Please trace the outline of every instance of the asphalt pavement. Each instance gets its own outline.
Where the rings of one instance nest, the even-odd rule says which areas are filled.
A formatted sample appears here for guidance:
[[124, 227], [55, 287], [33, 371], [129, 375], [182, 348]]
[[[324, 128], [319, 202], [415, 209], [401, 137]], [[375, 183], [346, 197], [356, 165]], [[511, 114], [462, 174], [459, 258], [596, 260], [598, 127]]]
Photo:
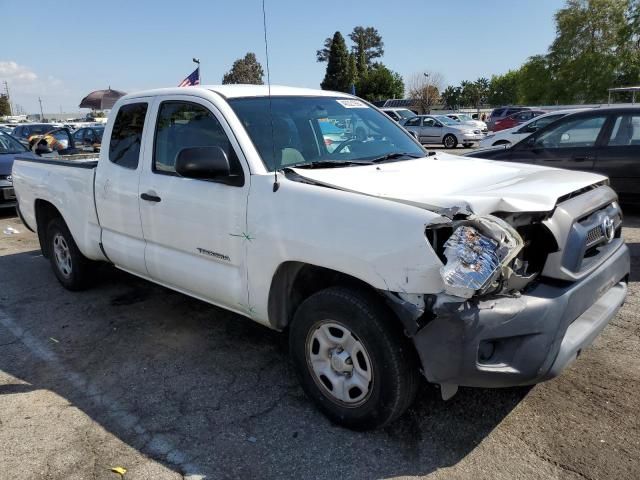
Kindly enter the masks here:
[[[640, 479], [640, 306], [638, 266], [640, 257], [640, 214], [627, 215], [624, 234], [634, 256], [628, 302], [595, 343], [560, 378], [534, 387], [497, 390], [462, 388], [454, 398], [444, 403], [433, 386], [423, 385], [416, 404], [394, 424], [380, 431], [357, 433], [333, 425], [315, 409], [299, 387], [288, 360], [285, 337], [231, 313], [107, 267], [98, 272], [96, 285], [88, 291], [73, 293], [62, 289], [39, 251], [36, 238], [13, 215], [0, 214], [0, 479], [191, 479], [246, 478], [363, 479], [386, 478], [471, 479]], [[116, 466], [127, 470], [123, 477], [111, 470]]]

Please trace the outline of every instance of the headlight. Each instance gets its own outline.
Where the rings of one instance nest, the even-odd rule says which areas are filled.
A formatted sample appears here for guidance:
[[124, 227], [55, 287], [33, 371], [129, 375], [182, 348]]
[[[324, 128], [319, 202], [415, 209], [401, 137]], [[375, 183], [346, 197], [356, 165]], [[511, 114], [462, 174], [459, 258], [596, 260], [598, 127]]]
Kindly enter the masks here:
[[472, 130], [464, 130], [463, 133], [466, 134], [470, 134], [470, 135], [474, 134], [474, 131]]
[[466, 221], [456, 228], [450, 238], [444, 243], [444, 255], [447, 261], [440, 271], [445, 285], [445, 293], [465, 299], [471, 298], [475, 293], [485, 293], [498, 283], [502, 272], [502, 267], [508, 265], [517, 255], [524, 243], [521, 237], [513, 228], [497, 217], [477, 217], [471, 221]]

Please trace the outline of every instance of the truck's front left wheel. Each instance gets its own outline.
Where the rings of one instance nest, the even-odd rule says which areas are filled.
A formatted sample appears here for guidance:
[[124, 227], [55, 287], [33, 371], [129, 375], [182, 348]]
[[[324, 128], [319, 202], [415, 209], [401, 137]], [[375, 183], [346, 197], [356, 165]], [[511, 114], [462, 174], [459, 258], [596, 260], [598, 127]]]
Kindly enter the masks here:
[[397, 325], [393, 324], [392, 314], [378, 297], [368, 292], [340, 287], [334, 287], [319, 292], [306, 299], [298, 309], [290, 328], [290, 350], [293, 362], [305, 392], [330, 419], [337, 423], [352, 429], [362, 430], [380, 427], [389, 423], [401, 415], [413, 401], [419, 381], [419, 371], [412, 347]]
[[69, 230], [64, 221], [60, 218], [55, 218], [50, 221], [47, 229], [48, 251], [50, 260], [54, 273], [62, 285], [69, 290], [75, 291], [87, 288], [89, 284], [91, 263], [79, 250]]

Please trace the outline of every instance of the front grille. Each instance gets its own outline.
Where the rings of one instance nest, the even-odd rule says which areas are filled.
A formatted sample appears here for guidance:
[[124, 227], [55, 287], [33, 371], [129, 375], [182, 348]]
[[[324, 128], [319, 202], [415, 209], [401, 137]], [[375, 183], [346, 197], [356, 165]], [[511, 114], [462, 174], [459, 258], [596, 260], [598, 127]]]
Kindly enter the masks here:
[[604, 235], [603, 230], [601, 226], [597, 226], [590, 229], [587, 234], [586, 239], [586, 243], [587, 247], [593, 246], [598, 243], [605, 238]]

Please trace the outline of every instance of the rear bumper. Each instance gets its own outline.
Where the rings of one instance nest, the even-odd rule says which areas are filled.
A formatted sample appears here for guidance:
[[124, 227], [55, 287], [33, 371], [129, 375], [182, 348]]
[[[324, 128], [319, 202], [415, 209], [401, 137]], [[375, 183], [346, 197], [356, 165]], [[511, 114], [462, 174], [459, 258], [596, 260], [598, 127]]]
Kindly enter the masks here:
[[430, 382], [451, 386], [504, 387], [537, 383], [555, 377], [580, 354], [583, 348], [589, 346], [614, 316], [624, 302], [627, 290], [626, 280], [629, 273], [630, 257], [627, 246], [623, 245], [585, 279], [572, 283], [541, 282], [519, 297], [498, 297], [486, 300], [444, 304], [435, 310], [436, 318], [416, 333], [413, 339], [420, 357], [424, 374]]

